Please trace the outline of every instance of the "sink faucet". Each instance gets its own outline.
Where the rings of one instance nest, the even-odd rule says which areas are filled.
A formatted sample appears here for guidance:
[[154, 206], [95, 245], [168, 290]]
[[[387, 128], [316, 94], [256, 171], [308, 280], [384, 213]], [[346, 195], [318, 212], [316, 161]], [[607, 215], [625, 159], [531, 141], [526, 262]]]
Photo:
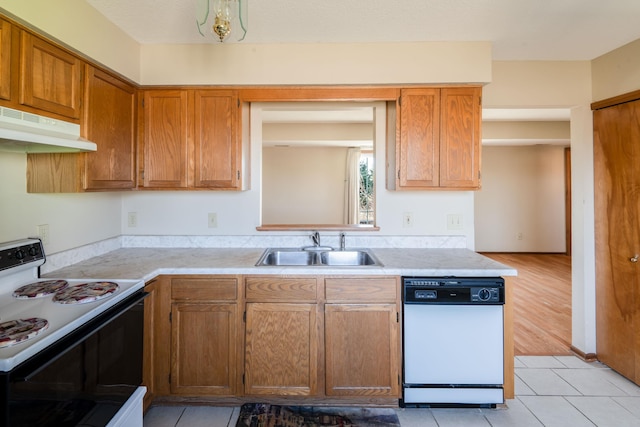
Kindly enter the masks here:
[[312, 235], [311, 236], [312, 242], [313, 240], [314, 247], [320, 247], [320, 235], [318, 231], [314, 231]]
[[340, 232], [340, 250], [345, 250], [345, 247], [346, 235], [343, 231], [341, 234]]

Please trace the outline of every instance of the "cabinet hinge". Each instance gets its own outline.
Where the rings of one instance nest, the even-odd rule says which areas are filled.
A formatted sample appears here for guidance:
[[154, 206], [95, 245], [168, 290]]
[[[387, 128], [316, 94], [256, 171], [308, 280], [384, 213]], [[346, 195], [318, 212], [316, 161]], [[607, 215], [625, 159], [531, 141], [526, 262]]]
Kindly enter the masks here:
[[168, 383], [171, 384], [171, 374], [169, 374], [168, 377]]
[[241, 100], [237, 99], [237, 106], [239, 109], [240, 105], [240, 101]]
[[399, 314], [400, 313], [396, 312], [396, 320], [398, 324], [399, 322]]
[[239, 181], [240, 177], [240, 172], [238, 169], [237, 174], [237, 178]]
[[247, 323], [246, 322], [246, 311], [244, 311], [243, 314], [243, 322]]
[[169, 315], [169, 322], [172, 323], [172, 312], [170, 312]]
[[141, 105], [144, 109], [145, 104], [144, 97], [141, 101]]
[[400, 178], [400, 169], [398, 169], [397, 175], [398, 181]]
[[242, 383], [244, 386], [245, 382], [245, 374], [243, 374], [242, 377]]

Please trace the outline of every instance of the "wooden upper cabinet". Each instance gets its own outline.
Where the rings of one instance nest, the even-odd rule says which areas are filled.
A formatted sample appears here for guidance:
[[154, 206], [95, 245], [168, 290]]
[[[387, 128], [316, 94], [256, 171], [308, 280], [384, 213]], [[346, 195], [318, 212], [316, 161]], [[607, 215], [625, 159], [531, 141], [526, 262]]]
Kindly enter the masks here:
[[144, 160], [143, 183], [144, 187], [155, 188], [185, 188], [189, 185], [187, 180], [188, 162], [188, 106], [186, 90], [150, 90], [144, 92], [144, 127], [143, 150]]
[[136, 91], [133, 86], [93, 67], [87, 65], [85, 95], [84, 133], [86, 138], [96, 143], [98, 148], [96, 152], [85, 153], [83, 189], [88, 190], [129, 189], [136, 188]]
[[187, 188], [210, 189], [240, 189], [241, 146], [238, 136], [238, 96], [234, 90], [149, 90], [144, 93], [144, 187], [171, 189]]
[[124, 81], [91, 66], [86, 65], [85, 98], [81, 128], [82, 136], [98, 144], [96, 152], [83, 153], [27, 154], [27, 191], [31, 193], [65, 193], [90, 191], [128, 190], [136, 187], [135, 167], [136, 163], [136, 89]]
[[20, 62], [21, 70], [20, 103], [25, 105], [73, 119], [80, 119], [82, 89], [82, 61], [77, 57], [25, 31], [22, 30]]
[[481, 112], [481, 87], [448, 87], [446, 88], [416, 88], [402, 89], [396, 123], [399, 130], [397, 140], [389, 143], [395, 143], [395, 153], [389, 152], [396, 157], [389, 163], [394, 167], [388, 172], [397, 174], [390, 182], [391, 189], [476, 189], [480, 187], [480, 134]]
[[216, 90], [196, 90], [195, 95], [195, 105], [193, 117], [195, 129], [194, 138], [195, 173], [193, 186], [203, 188], [224, 188], [233, 189], [239, 187], [241, 162], [239, 141], [237, 134], [238, 99], [234, 91]]
[[399, 167], [398, 179], [400, 187], [437, 187], [439, 183], [439, 143], [440, 89], [404, 89], [401, 94], [400, 121]]
[[0, 19], [0, 99], [7, 100], [11, 100], [11, 82], [12, 72], [11, 68], [12, 62], [12, 25], [8, 22]]
[[479, 188], [480, 184], [480, 154], [481, 138], [480, 134], [481, 112], [481, 88], [470, 87], [468, 88], [442, 88], [441, 93], [440, 157], [440, 186], [451, 188], [457, 187], [466, 189]]

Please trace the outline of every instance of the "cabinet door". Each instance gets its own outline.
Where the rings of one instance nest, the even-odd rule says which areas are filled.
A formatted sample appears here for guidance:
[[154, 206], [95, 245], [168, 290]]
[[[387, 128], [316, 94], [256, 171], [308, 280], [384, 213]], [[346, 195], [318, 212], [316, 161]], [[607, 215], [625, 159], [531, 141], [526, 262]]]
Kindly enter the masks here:
[[245, 394], [247, 395], [283, 395], [308, 396], [317, 394], [318, 359], [317, 304], [284, 303], [246, 303]]
[[195, 127], [194, 141], [195, 169], [194, 186], [202, 188], [222, 188], [235, 189], [239, 187], [240, 175], [240, 147], [237, 133], [238, 113], [238, 99], [235, 91], [217, 90], [196, 90], [195, 94], [193, 119]]
[[130, 85], [106, 73], [87, 65], [87, 73], [85, 92], [85, 101], [84, 130], [87, 138], [97, 144], [98, 150], [93, 153], [85, 153], [83, 189], [88, 190], [129, 189], [136, 187], [135, 170], [136, 163], [135, 158], [135, 111], [136, 101], [135, 89]]
[[170, 291], [169, 284], [165, 277], [160, 277], [152, 280], [145, 285], [145, 291], [148, 295], [144, 302], [144, 327], [143, 350], [143, 383], [147, 388], [147, 393], [144, 400], [145, 409], [149, 406], [155, 396], [169, 395], [170, 351], [170, 336], [167, 332], [170, 327]]
[[440, 187], [473, 189], [479, 187], [480, 149], [481, 95], [481, 88], [441, 88], [440, 162]]
[[596, 315], [597, 351], [598, 359], [628, 378], [640, 384], [640, 313], [638, 309], [640, 298], [640, 263], [636, 262], [640, 251], [639, 228], [640, 200], [637, 196], [640, 185], [640, 144], [640, 101], [634, 101], [594, 111], [595, 221], [596, 273]]
[[188, 129], [187, 125], [188, 113], [187, 92], [182, 90], [151, 90], [144, 93], [144, 128], [143, 149], [144, 161], [143, 182], [144, 187], [159, 188], [186, 188], [188, 184], [187, 178], [188, 168]]
[[12, 56], [12, 25], [6, 21], [0, 19], [0, 99], [11, 100], [11, 78], [12, 74], [11, 70]]
[[237, 371], [236, 354], [236, 304], [212, 303], [203, 304], [189, 303], [173, 303], [172, 308], [172, 347], [171, 392], [175, 394], [202, 395], [233, 395], [236, 391], [236, 375]]
[[21, 64], [21, 82], [20, 103], [49, 112], [75, 119], [80, 119], [80, 113], [82, 82], [82, 62], [78, 58], [63, 50], [54, 46], [43, 40], [23, 31], [22, 35]]
[[399, 119], [400, 121], [400, 142], [397, 149], [399, 187], [409, 188], [414, 187], [437, 187], [439, 183], [439, 166], [438, 162], [440, 146], [439, 142], [440, 128], [440, 89], [402, 89]]
[[399, 337], [396, 304], [327, 304], [325, 308], [326, 374], [326, 395], [331, 396], [380, 396], [399, 397], [399, 366], [398, 341]]

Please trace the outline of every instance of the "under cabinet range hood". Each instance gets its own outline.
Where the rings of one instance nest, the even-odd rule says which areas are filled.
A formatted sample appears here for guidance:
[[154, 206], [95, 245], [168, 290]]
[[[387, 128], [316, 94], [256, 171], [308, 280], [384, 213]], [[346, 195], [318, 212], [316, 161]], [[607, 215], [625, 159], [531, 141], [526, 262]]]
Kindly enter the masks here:
[[96, 143], [80, 138], [80, 125], [5, 107], [0, 107], [0, 151], [27, 153], [71, 153], [97, 151]]

